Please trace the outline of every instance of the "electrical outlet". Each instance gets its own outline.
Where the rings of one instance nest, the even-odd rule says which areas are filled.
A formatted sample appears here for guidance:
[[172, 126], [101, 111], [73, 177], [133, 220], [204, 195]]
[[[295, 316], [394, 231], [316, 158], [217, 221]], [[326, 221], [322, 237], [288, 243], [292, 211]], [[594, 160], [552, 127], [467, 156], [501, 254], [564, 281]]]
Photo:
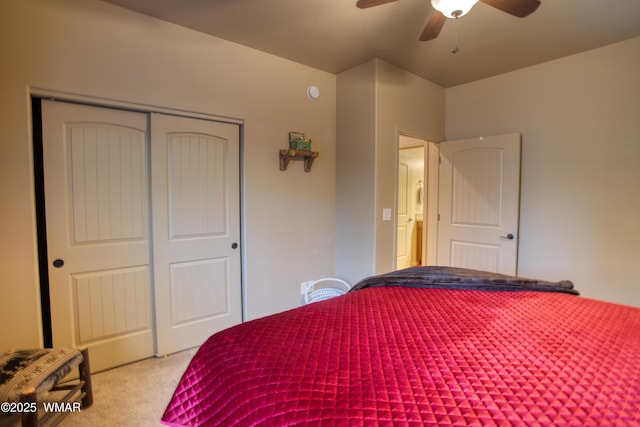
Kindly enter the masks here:
[[301, 295], [304, 295], [306, 291], [308, 284], [308, 282], [304, 281], [300, 283], [300, 289]]

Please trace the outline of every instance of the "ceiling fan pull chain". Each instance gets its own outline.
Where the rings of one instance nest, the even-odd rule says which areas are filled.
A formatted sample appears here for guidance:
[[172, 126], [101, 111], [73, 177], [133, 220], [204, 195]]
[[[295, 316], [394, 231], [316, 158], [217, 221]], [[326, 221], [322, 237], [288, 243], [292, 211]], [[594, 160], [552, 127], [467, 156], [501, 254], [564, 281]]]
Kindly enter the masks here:
[[453, 41], [453, 46], [450, 50], [451, 53], [454, 54], [458, 53], [460, 49], [459, 50], [458, 43], [458, 19], [457, 16], [454, 20], [454, 24]]

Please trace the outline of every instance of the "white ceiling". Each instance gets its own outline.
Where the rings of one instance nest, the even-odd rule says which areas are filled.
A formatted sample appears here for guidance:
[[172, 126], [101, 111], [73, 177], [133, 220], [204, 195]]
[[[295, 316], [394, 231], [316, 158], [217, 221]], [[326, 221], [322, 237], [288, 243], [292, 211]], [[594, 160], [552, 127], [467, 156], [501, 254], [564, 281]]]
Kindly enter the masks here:
[[[543, 0], [539, 8], [527, 18], [517, 18], [479, 2], [467, 15], [456, 21], [448, 20], [436, 41], [422, 42], [417, 40], [433, 10], [429, 0], [403, 0], [367, 9], [358, 9], [352, 0], [104, 0], [132, 10], [336, 74], [377, 57], [440, 85], [448, 87], [500, 74], [627, 39], [640, 36], [640, 0]], [[451, 54], [456, 26], [459, 53]]]

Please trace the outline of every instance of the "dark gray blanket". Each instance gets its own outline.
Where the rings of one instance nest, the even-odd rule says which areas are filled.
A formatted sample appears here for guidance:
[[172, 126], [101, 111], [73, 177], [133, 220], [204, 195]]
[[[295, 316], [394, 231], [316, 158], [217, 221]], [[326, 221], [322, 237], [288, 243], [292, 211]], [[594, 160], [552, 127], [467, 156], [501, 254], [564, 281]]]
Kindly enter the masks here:
[[523, 291], [534, 291], [557, 292], [580, 295], [573, 287], [573, 282], [566, 280], [551, 282], [467, 269], [451, 267], [433, 266], [426, 267], [413, 267], [363, 279], [351, 288], [350, 292], [370, 287], [391, 286], [398, 286], [424, 288], [443, 288], [467, 290]]

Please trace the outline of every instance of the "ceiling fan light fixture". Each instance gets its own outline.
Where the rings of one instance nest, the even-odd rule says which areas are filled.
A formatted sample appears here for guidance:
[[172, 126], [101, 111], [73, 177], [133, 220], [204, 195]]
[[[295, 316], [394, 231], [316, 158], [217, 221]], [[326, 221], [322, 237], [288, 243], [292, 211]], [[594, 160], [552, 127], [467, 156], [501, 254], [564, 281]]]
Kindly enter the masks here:
[[458, 18], [466, 14], [476, 4], [478, 0], [431, 0], [431, 3], [434, 8], [443, 14], [446, 18]]

